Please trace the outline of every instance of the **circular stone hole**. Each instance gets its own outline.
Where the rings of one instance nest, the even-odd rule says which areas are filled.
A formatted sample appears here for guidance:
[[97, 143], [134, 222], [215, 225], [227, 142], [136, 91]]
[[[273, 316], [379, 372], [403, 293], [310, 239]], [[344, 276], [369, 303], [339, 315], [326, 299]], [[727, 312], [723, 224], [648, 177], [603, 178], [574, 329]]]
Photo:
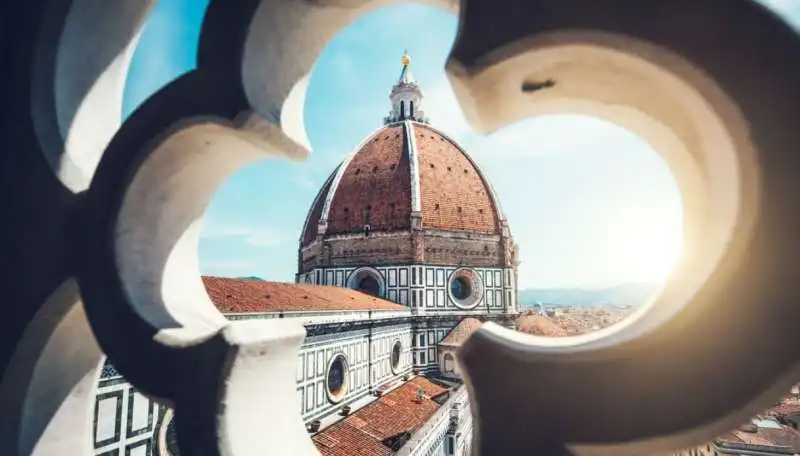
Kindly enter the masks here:
[[400, 368], [400, 362], [402, 351], [402, 343], [398, 340], [393, 345], [391, 354], [390, 358], [390, 362], [391, 368], [394, 373], [398, 372]]
[[348, 368], [346, 359], [343, 354], [339, 354], [334, 357], [329, 366], [326, 378], [326, 383], [329, 400], [334, 403], [341, 401], [347, 392], [347, 380]]

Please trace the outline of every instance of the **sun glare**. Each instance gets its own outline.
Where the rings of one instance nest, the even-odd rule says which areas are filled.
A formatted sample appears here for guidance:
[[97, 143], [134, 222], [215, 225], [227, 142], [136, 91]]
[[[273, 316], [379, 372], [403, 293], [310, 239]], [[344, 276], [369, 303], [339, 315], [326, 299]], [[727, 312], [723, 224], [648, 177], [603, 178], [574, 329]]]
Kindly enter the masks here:
[[621, 222], [612, 239], [609, 239], [610, 247], [619, 253], [613, 261], [617, 269], [623, 269], [631, 280], [645, 282], [663, 283], [668, 277], [680, 256], [682, 247], [682, 239], [680, 225], [674, 221], [666, 222], [658, 218], [644, 214], [640, 217], [630, 217]]

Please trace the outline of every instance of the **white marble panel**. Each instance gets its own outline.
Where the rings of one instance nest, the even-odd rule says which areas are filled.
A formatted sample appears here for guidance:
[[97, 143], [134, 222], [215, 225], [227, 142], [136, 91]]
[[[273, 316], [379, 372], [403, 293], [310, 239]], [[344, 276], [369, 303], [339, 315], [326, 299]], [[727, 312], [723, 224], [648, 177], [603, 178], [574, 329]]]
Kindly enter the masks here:
[[139, 393], [134, 391], [130, 396], [129, 401], [131, 401], [132, 415], [131, 430], [136, 431], [147, 427], [149, 423], [149, 399]]
[[108, 440], [114, 437], [116, 424], [116, 417], [118, 410], [120, 398], [118, 397], [109, 397], [99, 401], [97, 408], [98, 422], [96, 428], [95, 442], [99, 442]]

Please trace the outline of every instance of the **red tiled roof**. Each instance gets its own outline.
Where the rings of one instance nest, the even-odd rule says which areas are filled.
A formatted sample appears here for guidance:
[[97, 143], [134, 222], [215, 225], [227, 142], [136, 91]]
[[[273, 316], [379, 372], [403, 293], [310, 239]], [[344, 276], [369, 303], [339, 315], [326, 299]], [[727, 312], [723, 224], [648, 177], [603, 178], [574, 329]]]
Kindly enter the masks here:
[[331, 203], [328, 218], [328, 233], [362, 231], [365, 224], [369, 224], [372, 231], [389, 231], [410, 228], [411, 194], [410, 170], [408, 155], [404, 147], [405, 137], [402, 125], [381, 128], [371, 137], [353, 157], [343, 172]]
[[311, 243], [316, 237], [318, 229], [318, 224], [320, 220], [324, 206], [325, 200], [335, 175], [338, 169], [338, 166], [328, 178], [316, 196], [309, 214], [307, 220], [301, 242], [302, 247]]
[[258, 280], [204, 276], [202, 279], [211, 300], [222, 313], [232, 313], [295, 311], [375, 310], [404, 310], [403, 306], [350, 289], [340, 287], [274, 282]]
[[791, 415], [800, 414], [800, 402], [784, 402], [772, 408], [768, 411], [770, 414], [774, 414]]
[[529, 334], [550, 337], [563, 337], [568, 335], [568, 332], [549, 318], [541, 315], [522, 315], [516, 321], [516, 326], [518, 331]]
[[[327, 232], [331, 234], [361, 232], [366, 224], [374, 231], [410, 230], [411, 204], [411, 171], [409, 159], [410, 144], [407, 138], [405, 123], [380, 128], [370, 136], [342, 170], [336, 188], [332, 188], [332, 179], [326, 181], [310, 210], [300, 246], [308, 246], [316, 236], [317, 225], [322, 214], [325, 199], [333, 192], [328, 212]], [[414, 139], [418, 153], [420, 195], [423, 227], [496, 234], [500, 233], [499, 212], [490, 195], [491, 191], [476, 167], [457, 145], [429, 126], [413, 122]]]
[[800, 452], [800, 432], [787, 426], [783, 426], [781, 429], [759, 428], [759, 434], [766, 440], [777, 446], [784, 446], [792, 448], [796, 452]]
[[[392, 391], [314, 436], [313, 440], [322, 456], [384, 456], [393, 454], [392, 450], [383, 444], [383, 440], [407, 432], [414, 432], [431, 418], [439, 408], [439, 404], [431, 399], [448, 390], [422, 377], [417, 377]], [[417, 402], [417, 392], [420, 388], [425, 392], [425, 399]]]
[[499, 233], [497, 208], [493, 204], [488, 187], [473, 164], [461, 150], [438, 132], [426, 126], [414, 124], [416, 146], [419, 154], [421, 205], [424, 227], [490, 233]]
[[467, 339], [470, 336], [482, 325], [482, 322], [472, 317], [463, 319], [454, 329], [438, 344], [442, 345], [455, 346], [457, 347], [462, 345]]
[[757, 432], [748, 432], [740, 429], [732, 431], [716, 440], [724, 445], [726, 443], [740, 445], [756, 445], [770, 447], [778, 446], [783, 447], [790, 447], [796, 452], [800, 452], [800, 432], [788, 426], [781, 426], [781, 428], [756, 427]]

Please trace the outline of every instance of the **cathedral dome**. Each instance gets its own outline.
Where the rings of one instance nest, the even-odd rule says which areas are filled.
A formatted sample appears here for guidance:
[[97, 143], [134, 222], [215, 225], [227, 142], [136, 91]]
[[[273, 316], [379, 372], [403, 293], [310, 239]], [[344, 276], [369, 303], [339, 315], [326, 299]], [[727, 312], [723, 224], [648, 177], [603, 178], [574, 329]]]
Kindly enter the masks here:
[[477, 165], [455, 141], [429, 125], [421, 106], [422, 92], [409, 70], [409, 58], [404, 56], [401, 74], [390, 95], [394, 107], [385, 120], [385, 126], [368, 136], [327, 180], [318, 194], [308, 214], [301, 239], [301, 248], [311, 244], [320, 234], [331, 235], [371, 232], [390, 232], [415, 228], [493, 234], [500, 234], [503, 229], [503, 216], [493, 190]]
[[317, 237], [320, 221], [325, 225], [325, 233], [329, 235], [369, 231], [373, 232], [407, 230], [412, 227], [412, 215], [419, 214], [422, 228], [494, 234], [500, 234], [502, 215], [491, 188], [478, 167], [457, 143], [432, 127], [415, 121], [404, 120], [385, 126], [369, 136], [337, 169], [327, 181], [318, 195], [309, 215], [302, 241], [305, 246]]

